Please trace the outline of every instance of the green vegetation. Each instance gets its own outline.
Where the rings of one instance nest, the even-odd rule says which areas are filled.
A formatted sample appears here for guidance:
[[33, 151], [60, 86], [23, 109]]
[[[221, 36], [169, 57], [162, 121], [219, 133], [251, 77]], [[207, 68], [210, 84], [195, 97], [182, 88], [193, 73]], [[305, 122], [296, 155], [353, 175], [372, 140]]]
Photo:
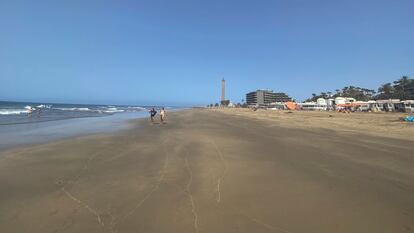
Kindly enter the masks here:
[[414, 79], [412, 79], [407, 76], [403, 76], [397, 80], [392, 83], [387, 83], [378, 88], [378, 91], [373, 90], [365, 88], [358, 87], [352, 86], [348, 86], [341, 89], [337, 89], [335, 93], [329, 92], [322, 92], [318, 95], [313, 93], [311, 98], [310, 98], [305, 101], [315, 101], [319, 98], [325, 98], [348, 97], [355, 98], [355, 99], [363, 101], [382, 99], [399, 99], [403, 100], [410, 99], [414, 99]]
[[414, 99], [414, 79], [410, 79], [408, 76], [404, 76], [398, 80], [393, 82], [393, 84], [389, 83], [383, 84], [378, 90], [377, 100], [378, 99], [404, 99], [402, 100], [409, 99]]

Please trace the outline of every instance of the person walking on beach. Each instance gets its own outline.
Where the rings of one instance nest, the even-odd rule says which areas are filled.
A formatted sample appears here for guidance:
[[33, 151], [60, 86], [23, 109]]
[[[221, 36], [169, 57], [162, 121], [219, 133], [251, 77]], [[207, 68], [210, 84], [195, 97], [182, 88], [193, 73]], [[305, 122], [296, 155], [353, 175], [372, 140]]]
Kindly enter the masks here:
[[149, 112], [150, 114], [151, 122], [153, 123], [154, 122], [154, 118], [157, 112], [153, 107]]
[[162, 107], [160, 113], [160, 119], [162, 123], [164, 123], [166, 115], [166, 111], [165, 111], [164, 107]]

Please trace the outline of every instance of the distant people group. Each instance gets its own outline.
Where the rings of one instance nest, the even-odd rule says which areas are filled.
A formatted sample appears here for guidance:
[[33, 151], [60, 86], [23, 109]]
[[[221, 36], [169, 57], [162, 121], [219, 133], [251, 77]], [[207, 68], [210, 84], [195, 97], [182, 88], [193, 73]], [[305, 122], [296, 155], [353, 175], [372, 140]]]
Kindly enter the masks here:
[[[166, 112], [163, 106], [160, 111], [160, 119], [161, 123], [165, 123], [166, 116]], [[154, 123], [154, 119], [157, 113], [158, 112], [154, 109], [156, 108], [152, 108], [149, 112], [150, 114], [150, 118], [152, 123]]]

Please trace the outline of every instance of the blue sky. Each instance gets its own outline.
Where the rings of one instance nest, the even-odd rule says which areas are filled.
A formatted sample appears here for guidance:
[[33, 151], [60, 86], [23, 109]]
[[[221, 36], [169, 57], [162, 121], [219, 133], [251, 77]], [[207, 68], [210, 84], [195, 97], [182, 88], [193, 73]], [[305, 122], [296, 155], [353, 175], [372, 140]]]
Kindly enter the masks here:
[[352, 0], [348, 1], [318, 0], [227, 1], [221, 0], [197, 1], [125, 1], [121, 0], [105, 1], [42, 1], [0, 0], [0, 100], [24, 100], [59, 102], [129, 104], [204, 104], [217, 102], [220, 97], [220, 81], [223, 76], [227, 81], [227, 97], [236, 103], [242, 100], [246, 92], [260, 88], [269, 88], [286, 93], [301, 101], [314, 93], [338, 89], [346, 85], [353, 85], [376, 89], [380, 84], [393, 81], [403, 75], [414, 77], [414, 0]]

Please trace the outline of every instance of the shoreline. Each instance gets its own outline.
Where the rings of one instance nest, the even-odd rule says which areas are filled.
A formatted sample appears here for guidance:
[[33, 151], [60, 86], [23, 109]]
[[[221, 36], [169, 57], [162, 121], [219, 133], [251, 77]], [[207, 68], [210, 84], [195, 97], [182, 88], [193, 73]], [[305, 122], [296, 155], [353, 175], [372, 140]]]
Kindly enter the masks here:
[[135, 119], [130, 128], [112, 133], [80, 137], [0, 152], [0, 184], [3, 190], [0, 194], [0, 231], [8, 233], [38, 231], [92, 232], [117, 232], [121, 233], [138, 232], [158, 233], [163, 232], [294, 232], [343, 233], [360, 231], [380, 233], [391, 232], [412, 232], [414, 228], [414, 199], [412, 142], [396, 138], [392, 139], [365, 134], [349, 135], [323, 129], [300, 129], [295, 126], [285, 127], [280, 121], [291, 122], [282, 118], [266, 120], [204, 109], [193, 109], [169, 113], [166, 124], [152, 124], [144, 119]]
[[48, 121], [20, 124], [4, 125], [0, 125], [1, 132], [0, 135], [0, 151], [22, 146], [41, 144], [56, 141], [97, 134], [110, 133], [126, 129], [131, 126], [130, 121], [136, 119], [142, 119], [147, 116], [147, 112], [136, 112], [132, 113], [120, 113], [106, 116], [90, 117], [81, 117]]

